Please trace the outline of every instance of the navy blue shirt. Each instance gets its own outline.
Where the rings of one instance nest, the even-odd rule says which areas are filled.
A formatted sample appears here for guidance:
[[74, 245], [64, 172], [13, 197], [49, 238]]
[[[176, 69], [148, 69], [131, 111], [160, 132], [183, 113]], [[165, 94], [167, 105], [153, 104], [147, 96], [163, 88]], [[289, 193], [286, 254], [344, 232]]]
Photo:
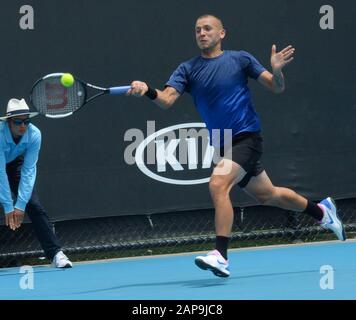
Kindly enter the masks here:
[[[166, 85], [174, 88], [181, 94], [187, 92], [192, 95], [195, 104], [210, 133], [210, 138], [221, 146], [224, 144], [223, 136], [223, 129], [231, 129], [233, 137], [242, 132], [257, 132], [261, 130], [259, 118], [255, 111], [251, 98], [251, 94], [247, 85], [249, 77], [256, 80], [265, 69], [250, 53], [243, 51], [235, 51], [225, 50], [220, 56], [213, 58], [204, 58], [200, 56], [183, 63], [174, 71]], [[220, 142], [212, 138], [214, 129], [219, 129], [220, 135]]]

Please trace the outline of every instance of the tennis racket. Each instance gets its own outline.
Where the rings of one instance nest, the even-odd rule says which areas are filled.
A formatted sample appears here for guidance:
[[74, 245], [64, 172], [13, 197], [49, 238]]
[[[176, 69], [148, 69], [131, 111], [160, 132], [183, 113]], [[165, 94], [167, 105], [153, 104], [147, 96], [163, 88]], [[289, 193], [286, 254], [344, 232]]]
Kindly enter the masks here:
[[[38, 80], [33, 86], [30, 93], [30, 102], [35, 109], [41, 114], [49, 118], [62, 118], [70, 116], [86, 104], [95, 99], [105, 94], [118, 95], [122, 95], [128, 92], [132, 88], [129, 86], [123, 86], [107, 88], [104, 88], [87, 83], [79, 79], [74, 77], [74, 82], [72, 86], [68, 87], [63, 85], [61, 81], [62, 75], [65, 73], [52, 73], [54, 74], [49, 74]], [[89, 88], [98, 93], [88, 97], [88, 90]]]

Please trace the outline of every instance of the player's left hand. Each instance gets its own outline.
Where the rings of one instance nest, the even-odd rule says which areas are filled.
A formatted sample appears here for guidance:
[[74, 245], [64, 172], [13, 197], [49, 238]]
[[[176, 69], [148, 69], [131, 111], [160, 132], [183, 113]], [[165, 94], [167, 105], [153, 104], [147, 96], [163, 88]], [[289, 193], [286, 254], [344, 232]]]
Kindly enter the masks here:
[[287, 65], [294, 60], [293, 56], [295, 51], [295, 48], [294, 48], [290, 45], [279, 52], [277, 54], [276, 50], [277, 51], [276, 45], [272, 45], [271, 61], [271, 65], [273, 70], [275, 71], [279, 71], [281, 70]]
[[16, 228], [19, 228], [21, 225], [24, 219], [24, 213], [25, 215], [24, 211], [23, 211], [19, 209], [15, 208], [14, 211], [14, 220]]

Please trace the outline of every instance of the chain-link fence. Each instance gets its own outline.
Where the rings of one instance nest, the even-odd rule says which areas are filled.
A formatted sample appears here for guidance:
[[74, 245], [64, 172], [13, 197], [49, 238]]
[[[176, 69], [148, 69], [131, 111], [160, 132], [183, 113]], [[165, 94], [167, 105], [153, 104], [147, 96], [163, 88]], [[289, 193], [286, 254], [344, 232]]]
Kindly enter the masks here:
[[[192, 251], [210, 250], [214, 244], [215, 239], [214, 228], [214, 210], [200, 210], [192, 212], [183, 212], [137, 216], [123, 216], [59, 222], [54, 224], [55, 231], [59, 237], [64, 250], [73, 261], [103, 259], [107, 258], [163, 254]], [[231, 242], [231, 247], [241, 247], [315, 241], [332, 240], [336, 239], [334, 234], [321, 228], [313, 219], [306, 215], [269, 207], [258, 206], [254, 207], [235, 208], [235, 217]], [[25, 264], [41, 264], [48, 263], [43, 257], [43, 252], [34, 234], [31, 224], [25, 224], [15, 232], [4, 226], [0, 226], [0, 267], [18, 266]], [[353, 238], [356, 234], [356, 198], [336, 201], [339, 210], [339, 214], [345, 225], [348, 238]]]

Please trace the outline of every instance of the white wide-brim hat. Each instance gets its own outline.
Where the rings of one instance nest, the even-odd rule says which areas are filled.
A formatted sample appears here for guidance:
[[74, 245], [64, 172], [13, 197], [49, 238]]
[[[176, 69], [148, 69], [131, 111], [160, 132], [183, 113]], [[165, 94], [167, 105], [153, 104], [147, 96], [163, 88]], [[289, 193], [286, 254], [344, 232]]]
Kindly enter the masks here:
[[19, 100], [14, 98], [10, 99], [8, 103], [7, 108], [6, 116], [0, 118], [3, 121], [13, 117], [23, 115], [27, 115], [31, 118], [38, 115], [40, 113], [36, 112], [30, 112], [29, 108], [25, 100], [23, 99]]

